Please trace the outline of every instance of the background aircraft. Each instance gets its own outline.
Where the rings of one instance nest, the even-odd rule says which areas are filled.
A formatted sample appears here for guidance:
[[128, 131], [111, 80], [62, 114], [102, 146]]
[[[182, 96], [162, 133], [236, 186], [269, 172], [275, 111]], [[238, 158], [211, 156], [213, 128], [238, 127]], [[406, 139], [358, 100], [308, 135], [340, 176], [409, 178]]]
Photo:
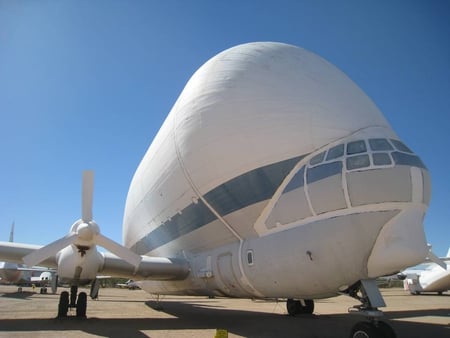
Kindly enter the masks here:
[[437, 292], [439, 295], [446, 291], [450, 290], [450, 247], [447, 256], [440, 259], [445, 263], [446, 267], [445, 268], [441, 265], [433, 262], [426, 262], [414, 267], [409, 268], [401, 272], [399, 275], [404, 281], [405, 290], [409, 290], [411, 294], [418, 295], [424, 292]]
[[[66, 291], [61, 294], [58, 314], [65, 317], [69, 305], [77, 306], [77, 316], [86, 316], [86, 293], [77, 294], [78, 285], [92, 282], [94, 293], [97, 273], [143, 280], [140, 284], [144, 290], [157, 294], [179, 294], [258, 298], [286, 298], [288, 314], [313, 313], [315, 299], [347, 294], [363, 303], [350, 311], [366, 315], [371, 321], [358, 323], [352, 330], [352, 338], [364, 333], [368, 337], [395, 336], [391, 328], [380, 320], [379, 307], [386, 306], [375, 283], [376, 277], [392, 274], [424, 260], [428, 253], [422, 222], [430, 200], [431, 189], [428, 170], [418, 156], [401, 141], [379, 110], [363, 91], [338, 69], [318, 56], [301, 48], [281, 43], [262, 42], [240, 45], [222, 52], [204, 64], [190, 79], [142, 160], [132, 180], [126, 202], [123, 226], [124, 247], [104, 237], [92, 217], [93, 173], [84, 173], [82, 195], [82, 218], [73, 224], [68, 235], [44, 247], [25, 244], [0, 243], [0, 257], [7, 260], [57, 267], [59, 277], [70, 282], [72, 287], [71, 299]], [[117, 255], [97, 252], [96, 245], [103, 246]]]
[[[56, 293], [56, 283], [54, 286], [52, 283], [55, 272], [53, 272], [47, 268], [41, 267], [29, 267], [23, 264], [20, 264], [8, 262], [0, 262], [0, 283], [14, 284], [19, 286], [19, 291], [21, 291], [23, 286], [30, 286], [33, 284], [41, 287], [40, 293], [47, 293], [47, 285], [51, 284], [53, 293]], [[11, 228], [9, 240], [11, 244], [14, 240], [14, 223], [13, 221]]]
[[134, 281], [130, 279], [124, 283], [118, 283], [114, 286], [121, 288], [127, 288], [133, 290], [140, 288], [138, 284]]

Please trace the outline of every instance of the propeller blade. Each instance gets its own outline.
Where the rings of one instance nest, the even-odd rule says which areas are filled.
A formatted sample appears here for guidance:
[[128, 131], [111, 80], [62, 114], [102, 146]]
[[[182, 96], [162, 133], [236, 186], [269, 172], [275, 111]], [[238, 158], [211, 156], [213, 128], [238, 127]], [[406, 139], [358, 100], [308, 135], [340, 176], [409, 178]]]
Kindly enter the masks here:
[[100, 234], [95, 237], [96, 244], [101, 246], [113, 253], [117, 256], [123, 259], [132, 265], [136, 268], [138, 267], [140, 262], [142, 258], [127, 248], [104, 236]]
[[56, 255], [58, 252], [74, 242], [77, 237], [77, 233], [70, 233], [64, 237], [57, 240], [23, 257], [23, 260], [26, 265], [30, 267], [34, 266], [40, 263], [53, 255]]
[[83, 172], [82, 191], [82, 220], [86, 223], [92, 220], [93, 216], [92, 210], [93, 198], [94, 173], [94, 171], [91, 170]]

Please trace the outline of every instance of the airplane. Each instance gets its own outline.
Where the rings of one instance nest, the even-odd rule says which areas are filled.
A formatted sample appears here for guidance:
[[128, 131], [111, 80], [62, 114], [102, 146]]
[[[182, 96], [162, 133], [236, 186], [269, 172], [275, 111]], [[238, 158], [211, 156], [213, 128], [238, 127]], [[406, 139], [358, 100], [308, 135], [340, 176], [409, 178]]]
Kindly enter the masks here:
[[139, 289], [139, 284], [134, 281], [130, 279], [124, 283], [117, 283], [115, 286], [119, 288], [127, 288], [132, 290]]
[[[18, 285], [18, 292], [21, 292], [23, 286], [30, 286], [33, 284], [41, 286], [40, 293], [47, 293], [47, 285], [51, 284], [53, 293], [56, 293], [56, 284], [52, 283], [54, 273], [47, 268], [41, 267], [28, 267], [22, 264], [18, 264], [9, 262], [0, 262], [0, 283], [5, 284], [11, 284]], [[15, 224], [13, 221], [11, 228], [9, 240], [10, 244], [14, 241], [14, 228]]]
[[425, 292], [436, 292], [440, 295], [449, 290], [450, 290], [450, 247], [446, 257], [440, 259], [445, 262], [445, 266], [434, 262], [428, 262], [420, 264], [414, 267], [409, 268], [399, 273], [399, 278], [404, 279], [404, 289], [409, 291], [413, 295], [419, 295]]
[[[80, 317], [86, 314], [86, 293], [77, 294], [77, 285], [92, 283], [91, 293], [95, 288], [98, 273], [139, 280], [143, 290], [153, 294], [214, 296], [286, 299], [288, 315], [314, 312], [314, 300], [345, 294], [362, 302], [349, 313], [364, 315], [368, 321], [359, 322], [352, 328], [351, 337], [396, 337], [393, 329], [381, 319], [384, 301], [375, 281], [377, 277], [393, 274], [423, 261], [429, 252], [422, 224], [431, 196], [430, 175], [424, 163], [399, 137], [370, 98], [341, 71], [318, 55], [296, 46], [275, 42], [252, 42], [232, 47], [213, 57], [196, 71], [186, 85], [137, 168], [130, 185], [125, 205], [123, 224], [123, 246], [103, 236], [92, 216], [93, 172], [84, 172], [82, 195], [82, 218], [73, 224], [68, 235], [46, 246], [0, 242], [0, 258], [32, 265], [38, 264], [57, 268], [59, 277], [72, 283], [71, 297], [62, 292], [57, 315], [64, 318], [69, 306], [75, 306]], [[97, 252], [97, 244], [112, 252]]]

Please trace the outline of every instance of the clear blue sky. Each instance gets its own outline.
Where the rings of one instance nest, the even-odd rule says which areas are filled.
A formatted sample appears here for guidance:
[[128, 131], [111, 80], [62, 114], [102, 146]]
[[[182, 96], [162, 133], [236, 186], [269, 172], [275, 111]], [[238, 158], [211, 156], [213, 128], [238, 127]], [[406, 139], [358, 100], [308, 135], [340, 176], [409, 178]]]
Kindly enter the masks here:
[[94, 216], [105, 235], [121, 243], [121, 228], [125, 199], [132, 176], [147, 148], [187, 81], [196, 69], [218, 52], [238, 44], [253, 41], [278, 41], [294, 44], [315, 52], [340, 68], [374, 100], [401, 138], [420, 156], [430, 170], [433, 184], [432, 202], [425, 220], [425, 231], [437, 254], [444, 255], [450, 245], [450, 179], [450, 1], [244, 1], [82, 1], [0, 1], [0, 239], [7, 240], [12, 220], [16, 223], [16, 242], [45, 244], [65, 235], [80, 213], [81, 171], [87, 168], [96, 170]]

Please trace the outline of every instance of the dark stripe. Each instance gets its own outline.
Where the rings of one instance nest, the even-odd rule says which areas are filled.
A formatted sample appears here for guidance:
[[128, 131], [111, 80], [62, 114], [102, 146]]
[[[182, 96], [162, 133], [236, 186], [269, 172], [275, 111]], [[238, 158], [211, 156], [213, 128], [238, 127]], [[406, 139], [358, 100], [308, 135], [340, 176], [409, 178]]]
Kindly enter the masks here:
[[[223, 216], [261, 201], [271, 198], [279, 186], [292, 169], [302, 158], [301, 156], [290, 159], [258, 168], [228, 181], [210, 191], [204, 195], [205, 199], [217, 213]], [[197, 204], [192, 204], [187, 207], [179, 214], [178, 213], [137, 242], [131, 249], [139, 254], [144, 254], [155, 249], [218, 219], [200, 199]]]
[[261, 201], [271, 198], [282, 182], [296, 164], [300, 161], [301, 157], [297, 157], [292, 159], [287, 160], [256, 169], [235, 178], [208, 192], [204, 197], [214, 210], [222, 216], [226, 215]]
[[310, 167], [307, 171], [307, 183], [309, 184], [323, 179], [340, 173], [342, 172], [342, 164], [341, 160], [336, 162], [328, 163], [324, 164], [311, 168]]
[[197, 204], [191, 204], [184, 209], [179, 213], [175, 214], [172, 218], [161, 225], [147, 235], [133, 246], [131, 249], [139, 254], [144, 254], [161, 246], [192, 231], [217, 219], [217, 218], [205, 204], [202, 200], [199, 199]]

